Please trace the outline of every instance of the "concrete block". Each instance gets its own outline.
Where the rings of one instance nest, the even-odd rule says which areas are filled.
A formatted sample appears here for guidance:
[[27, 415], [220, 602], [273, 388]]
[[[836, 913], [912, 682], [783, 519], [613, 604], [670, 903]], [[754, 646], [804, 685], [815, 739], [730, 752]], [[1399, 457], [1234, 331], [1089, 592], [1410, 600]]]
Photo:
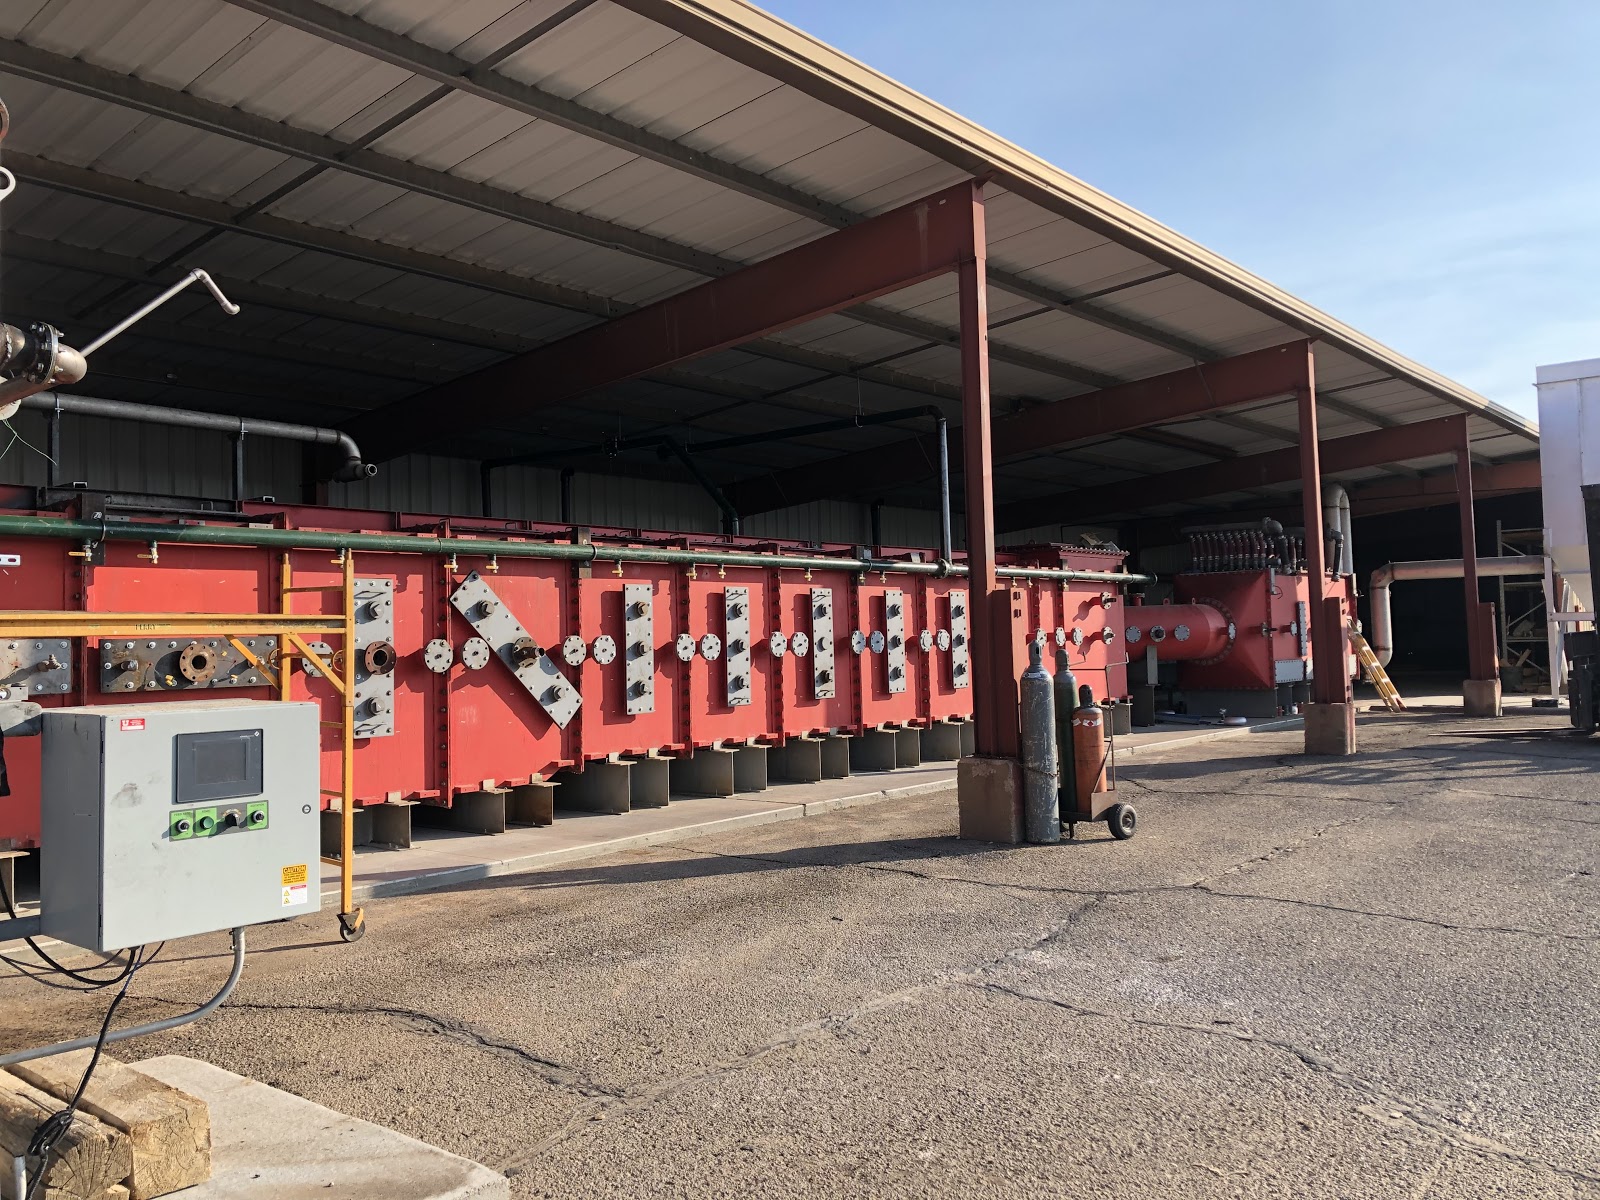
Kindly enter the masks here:
[[1319, 704], [1313, 703], [1305, 706], [1305, 753], [1309, 755], [1339, 756], [1352, 754], [1356, 751], [1355, 703], [1341, 703]]
[[671, 761], [663, 758], [640, 758], [630, 760], [631, 770], [629, 790], [631, 808], [656, 808], [668, 806], [671, 788], [670, 779]]
[[895, 731], [896, 760], [894, 765], [898, 768], [921, 766], [922, 761], [922, 730], [909, 728]]
[[975, 723], [969, 719], [960, 722], [961, 750], [961, 758], [971, 757], [975, 755]]
[[962, 757], [961, 734], [960, 725], [956, 723], [939, 722], [919, 731], [921, 743], [921, 761], [926, 762], [954, 761]]
[[414, 802], [392, 801], [365, 808], [361, 810], [371, 816], [370, 843], [396, 849], [406, 849], [412, 846], [412, 810], [415, 806]]
[[823, 744], [820, 739], [805, 737], [789, 738], [783, 746], [771, 748], [768, 753], [768, 769], [771, 780], [778, 782], [809, 783], [820, 782], [824, 777], [822, 769]]
[[822, 779], [838, 779], [847, 778], [850, 774], [850, 744], [853, 739], [844, 735], [829, 735], [821, 739], [822, 749]]
[[558, 785], [550, 781], [539, 781], [524, 785], [513, 787], [507, 795], [507, 819], [509, 823], [521, 825], [546, 826], [553, 824], [555, 799]]
[[1499, 679], [1487, 680], [1477, 680], [1467, 679], [1463, 683], [1464, 714], [1468, 717], [1490, 717], [1499, 718], [1502, 714], [1502, 686]]
[[966, 757], [960, 761], [957, 768], [959, 835], [963, 839], [1014, 844], [1023, 842], [1022, 784], [1020, 763], [1015, 759]]
[[746, 747], [733, 751], [734, 779], [736, 792], [742, 793], [767, 790], [768, 782], [767, 747]]
[[895, 731], [866, 731], [852, 738], [849, 745], [850, 765], [852, 771], [888, 771], [896, 768], [898, 760], [898, 746]]
[[[320, 833], [321, 855], [336, 857], [341, 853], [341, 838], [342, 828], [340, 811], [336, 809], [324, 809], [320, 815]], [[368, 808], [357, 806], [353, 816], [353, 846], [360, 847], [372, 844], [373, 818]]]
[[187, 1057], [168, 1055], [136, 1063], [132, 1068], [207, 1103], [213, 1131], [212, 1178], [181, 1193], [185, 1200], [409, 1200], [509, 1200], [509, 1180], [486, 1167], [371, 1123], [353, 1118], [277, 1089]]
[[587, 762], [582, 771], [562, 772], [557, 778], [559, 785], [555, 803], [560, 807], [586, 812], [615, 815], [631, 811], [631, 763]]
[[507, 828], [507, 791], [497, 789], [458, 793], [448, 808], [433, 804], [418, 804], [412, 816], [418, 824], [460, 832], [479, 834], [503, 834]]
[[734, 751], [718, 749], [699, 749], [690, 757], [670, 760], [670, 788], [673, 793], [700, 796], [731, 796], [738, 790], [735, 782]]

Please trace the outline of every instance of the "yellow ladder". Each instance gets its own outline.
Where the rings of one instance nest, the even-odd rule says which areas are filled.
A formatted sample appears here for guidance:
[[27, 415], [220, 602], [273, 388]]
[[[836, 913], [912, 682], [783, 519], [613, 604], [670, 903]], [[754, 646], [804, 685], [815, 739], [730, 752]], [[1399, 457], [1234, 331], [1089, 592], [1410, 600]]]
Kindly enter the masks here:
[[1347, 626], [1349, 639], [1359, 661], [1390, 712], [1406, 712], [1406, 705], [1370, 646], [1356, 628], [1353, 621]]

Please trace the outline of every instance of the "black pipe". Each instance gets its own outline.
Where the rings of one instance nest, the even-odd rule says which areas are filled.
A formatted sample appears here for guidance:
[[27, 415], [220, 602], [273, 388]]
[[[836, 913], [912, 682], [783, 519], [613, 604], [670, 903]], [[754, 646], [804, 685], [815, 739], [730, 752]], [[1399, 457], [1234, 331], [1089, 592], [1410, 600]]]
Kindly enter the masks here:
[[567, 466], [560, 472], [560, 522], [568, 524], [573, 523], [573, 484], [575, 469]]
[[359, 447], [349, 435], [336, 429], [142, 404], [97, 397], [41, 392], [23, 399], [23, 407], [163, 425], [260, 436], [307, 443], [336, 446], [342, 455], [342, 461], [331, 477], [335, 481], [352, 482], [372, 477], [378, 472], [376, 466], [363, 461]]
[[62, 419], [60, 409], [52, 404], [47, 420], [48, 424], [47, 486], [54, 488], [61, 487], [61, 429]]
[[875, 500], [869, 505], [870, 527], [870, 540], [875, 554], [881, 553], [883, 543], [882, 530], [882, 509], [883, 505], [881, 500]]
[[948, 421], [941, 413], [936, 420], [938, 445], [940, 496], [941, 538], [940, 547], [941, 561], [948, 563], [953, 561], [952, 509], [948, 443]]
[[245, 441], [245, 433], [241, 430], [232, 436], [232, 463], [233, 497], [236, 503], [245, 501], [247, 491]]
[[492, 468], [488, 462], [480, 462], [480, 488], [481, 514], [485, 517], [490, 517], [492, 513]]
[[741, 531], [741, 520], [737, 509], [716, 484], [693, 459], [687, 447], [671, 437], [658, 438], [659, 445], [658, 454], [664, 457], [669, 453], [675, 455], [722, 511], [723, 519], [723, 533], [737, 536]]

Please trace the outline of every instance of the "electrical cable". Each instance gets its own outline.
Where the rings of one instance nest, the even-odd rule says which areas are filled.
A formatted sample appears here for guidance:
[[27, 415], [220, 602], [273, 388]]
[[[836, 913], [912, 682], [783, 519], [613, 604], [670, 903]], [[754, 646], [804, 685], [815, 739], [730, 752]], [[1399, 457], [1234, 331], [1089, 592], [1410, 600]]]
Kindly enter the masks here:
[[[84, 986], [75, 990], [97, 990], [117, 985], [130, 977], [135, 967], [135, 956], [131, 951], [126, 962], [121, 963], [109, 962], [102, 964], [102, 968], [114, 968], [116, 973], [107, 979], [86, 974], [84, 969], [74, 969], [61, 964], [40, 946], [34, 938], [26, 936], [23, 940], [34, 953], [53, 970]], [[9, 916], [14, 919], [18, 917], [13, 898], [0, 881], [0, 897]], [[34, 973], [25, 969], [25, 965], [5, 956], [0, 956], [7, 964], [30, 975]]]
[[127, 994], [136, 973], [145, 962], [143, 945], [130, 952], [128, 970], [121, 987], [108, 1006], [89, 1062], [70, 1101], [65, 1108], [45, 1119], [35, 1130], [26, 1147], [26, 1157], [36, 1159], [38, 1164], [23, 1200], [37, 1200], [49, 1171], [49, 1160], [56, 1147], [69, 1131], [83, 1097], [100, 1060], [114, 1015]]

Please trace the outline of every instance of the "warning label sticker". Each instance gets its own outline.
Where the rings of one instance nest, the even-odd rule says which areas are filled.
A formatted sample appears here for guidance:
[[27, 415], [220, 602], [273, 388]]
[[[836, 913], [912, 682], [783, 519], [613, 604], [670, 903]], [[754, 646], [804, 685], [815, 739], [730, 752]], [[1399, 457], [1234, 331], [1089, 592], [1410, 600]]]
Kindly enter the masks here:
[[306, 864], [297, 864], [283, 867], [281, 872], [282, 890], [282, 906], [289, 907], [307, 903], [309, 899], [308, 869]]
[[123, 718], [120, 722], [120, 729], [123, 731], [143, 731], [146, 727], [146, 722], [144, 718]]

